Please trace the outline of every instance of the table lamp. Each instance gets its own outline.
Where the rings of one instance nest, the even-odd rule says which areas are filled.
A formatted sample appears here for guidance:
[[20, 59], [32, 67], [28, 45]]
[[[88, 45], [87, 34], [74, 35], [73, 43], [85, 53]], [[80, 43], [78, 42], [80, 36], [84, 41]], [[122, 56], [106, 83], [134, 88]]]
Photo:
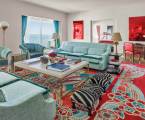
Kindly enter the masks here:
[[61, 38], [60, 37], [58, 33], [53, 33], [52, 38], [55, 42], [55, 49], [57, 46], [57, 39]]
[[5, 32], [6, 30], [9, 26], [8, 22], [4, 21], [3, 21], [1, 22], [0, 23], [0, 27], [3, 31], [3, 46], [5, 46]]
[[113, 34], [112, 39], [114, 44], [115, 44], [116, 49], [115, 53], [118, 54], [117, 47], [119, 43], [119, 41], [122, 41], [121, 34], [118, 32], [114, 33]]

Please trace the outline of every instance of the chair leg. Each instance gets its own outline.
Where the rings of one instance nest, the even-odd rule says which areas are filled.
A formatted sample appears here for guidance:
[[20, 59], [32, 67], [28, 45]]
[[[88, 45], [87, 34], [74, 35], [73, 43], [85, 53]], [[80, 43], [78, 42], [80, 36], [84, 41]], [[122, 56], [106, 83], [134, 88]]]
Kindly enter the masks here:
[[126, 61], [126, 53], [124, 53], [125, 59]]
[[134, 55], [132, 55], [132, 61], [134, 64]]
[[141, 55], [139, 55], [139, 65], [141, 62]]

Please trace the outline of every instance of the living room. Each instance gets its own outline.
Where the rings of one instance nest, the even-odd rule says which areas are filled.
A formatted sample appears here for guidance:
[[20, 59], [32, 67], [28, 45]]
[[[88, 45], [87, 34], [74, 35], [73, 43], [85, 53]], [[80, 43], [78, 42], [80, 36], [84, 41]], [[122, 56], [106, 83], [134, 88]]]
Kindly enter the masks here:
[[[144, 0], [137, 1], [133, 0], [108, 1], [92, 0], [77, 1], [57, 0], [0, 0], [0, 84], [0, 120], [71, 120], [100, 120], [102, 119], [119, 120], [123, 119], [128, 120], [140, 120], [145, 119], [145, 97], [144, 99], [145, 91], [144, 87], [145, 71], [145, 31], [145, 26]], [[39, 37], [34, 36], [34, 40], [30, 37], [30, 33], [39, 35]], [[35, 49], [36, 53], [32, 55], [31, 53], [34, 52], [34, 45], [25, 45], [30, 43], [31, 44], [36, 44]], [[57, 66], [57, 70], [53, 68]]]

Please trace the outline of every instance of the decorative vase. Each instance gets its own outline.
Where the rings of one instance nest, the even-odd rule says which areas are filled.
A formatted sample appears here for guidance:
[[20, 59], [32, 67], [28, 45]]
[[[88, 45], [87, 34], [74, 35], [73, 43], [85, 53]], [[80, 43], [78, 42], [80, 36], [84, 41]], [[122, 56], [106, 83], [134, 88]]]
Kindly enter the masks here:
[[47, 68], [48, 62], [48, 58], [44, 56], [40, 57], [40, 60], [42, 64], [42, 68], [43, 67]]

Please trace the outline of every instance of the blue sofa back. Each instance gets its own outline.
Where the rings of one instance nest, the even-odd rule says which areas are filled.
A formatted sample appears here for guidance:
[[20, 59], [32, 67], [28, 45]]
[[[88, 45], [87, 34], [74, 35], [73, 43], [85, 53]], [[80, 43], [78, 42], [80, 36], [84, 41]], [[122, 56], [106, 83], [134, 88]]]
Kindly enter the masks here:
[[32, 43], [27, 43], [22, 46], [26, 47], [28, 49], [30, 53], [33, 52], [43, 52], [43, 51], [45, 47], [41, 46], [43, 45]]

